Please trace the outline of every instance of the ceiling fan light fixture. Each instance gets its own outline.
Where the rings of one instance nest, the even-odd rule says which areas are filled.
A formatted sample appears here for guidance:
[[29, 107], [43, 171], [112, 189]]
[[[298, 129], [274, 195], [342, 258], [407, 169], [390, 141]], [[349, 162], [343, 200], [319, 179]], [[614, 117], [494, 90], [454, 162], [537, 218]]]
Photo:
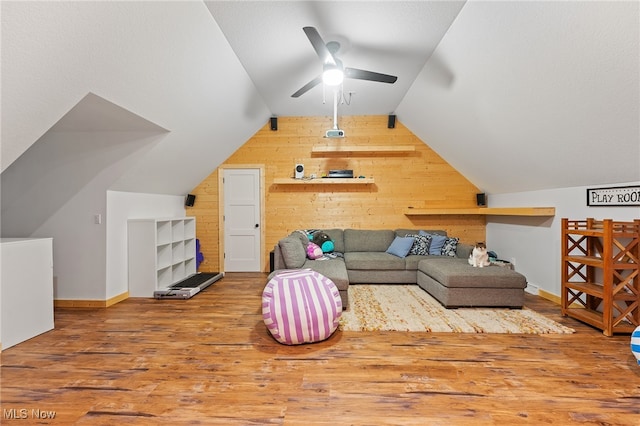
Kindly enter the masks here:
[[325, 69], [322, 75], [322, 79], [325, 84], [331, 86], [338, 86], [343, 82], [344, 78], [344, 72], [338, 68], [333, 67]]

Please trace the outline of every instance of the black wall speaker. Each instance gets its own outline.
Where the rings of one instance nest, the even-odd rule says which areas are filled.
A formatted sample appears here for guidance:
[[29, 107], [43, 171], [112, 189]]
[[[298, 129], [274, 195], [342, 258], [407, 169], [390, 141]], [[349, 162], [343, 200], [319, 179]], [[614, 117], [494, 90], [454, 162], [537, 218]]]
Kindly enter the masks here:
[[274, 131], [278, 130], [277, 123], [277, 117], [271, 117], [270, 120], [270, 128], [273, 132]]
[[193, 207], [195, 203], [196, 196], [191, 194], [188, 194], [185, 199], [185, 206], [189, 207]]
[[388, 118], [388, 128], [393, 129], [391, 128], [395, 128], [396, 115], [389, 115]]
[[476, 196], [477, 206], [483, 207], [481, 206], [486, 206], [486, 197], [485, 193], [477, 193]]

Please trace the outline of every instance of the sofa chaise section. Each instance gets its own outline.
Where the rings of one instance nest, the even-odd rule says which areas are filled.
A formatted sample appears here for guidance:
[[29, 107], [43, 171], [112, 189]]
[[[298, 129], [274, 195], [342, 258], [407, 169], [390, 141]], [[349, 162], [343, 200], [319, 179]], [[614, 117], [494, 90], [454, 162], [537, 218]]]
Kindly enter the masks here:
[[521, 274], [507, 267], [491, 266], [481, 268], [477, 267], [471, 267], [465, 259], [440, 259], [435, 258], [419, 262], [417, 274], [417, 284], [447, 308], [480, 306], [485, 307], [501, 307], [522, 308], [524, 301], [524, 289], [527, 285], [526, 278]]

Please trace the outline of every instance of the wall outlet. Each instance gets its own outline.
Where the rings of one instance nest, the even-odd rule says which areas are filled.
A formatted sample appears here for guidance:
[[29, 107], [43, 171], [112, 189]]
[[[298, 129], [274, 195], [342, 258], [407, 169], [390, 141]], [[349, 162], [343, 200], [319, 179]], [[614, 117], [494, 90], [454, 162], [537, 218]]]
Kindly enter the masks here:
[[94, 217], [94, 223], [97, 224], [101, 224], [102, 222], [102, 215], [100, 214], [95, 214]]

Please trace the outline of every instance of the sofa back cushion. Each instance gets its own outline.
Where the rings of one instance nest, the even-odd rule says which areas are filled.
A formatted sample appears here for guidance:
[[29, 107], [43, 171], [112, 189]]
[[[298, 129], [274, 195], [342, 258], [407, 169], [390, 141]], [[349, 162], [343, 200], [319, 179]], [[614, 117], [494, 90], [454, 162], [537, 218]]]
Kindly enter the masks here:
[[299, 237], [291, 235], [280, 240], [278, 243], [286, 268], [291, 269], [297, 269], [303, 266], [307, 258], [305, 247]]
[[432, 234], [447, 236], [447, 232], [444, 230], [423, 230], [407, 229], [399, 228], [401, 229], [396, 229], [395, 232], [397, 236], [403, 237], [409, 234], [414, 235], [419, 234], [419, 232], [425, 233]]
[[288, 237], [298, 238], [301, 242], [302, 243], [305, 250], [310, 241], [308, 234], [301, 230], [296, 230], [291, 233]]
[[344, 244], [345, 252], [385, 252], [394, 240], [395, 236], [395, 232], [392, 230], [370, 230], [344, 229]]

